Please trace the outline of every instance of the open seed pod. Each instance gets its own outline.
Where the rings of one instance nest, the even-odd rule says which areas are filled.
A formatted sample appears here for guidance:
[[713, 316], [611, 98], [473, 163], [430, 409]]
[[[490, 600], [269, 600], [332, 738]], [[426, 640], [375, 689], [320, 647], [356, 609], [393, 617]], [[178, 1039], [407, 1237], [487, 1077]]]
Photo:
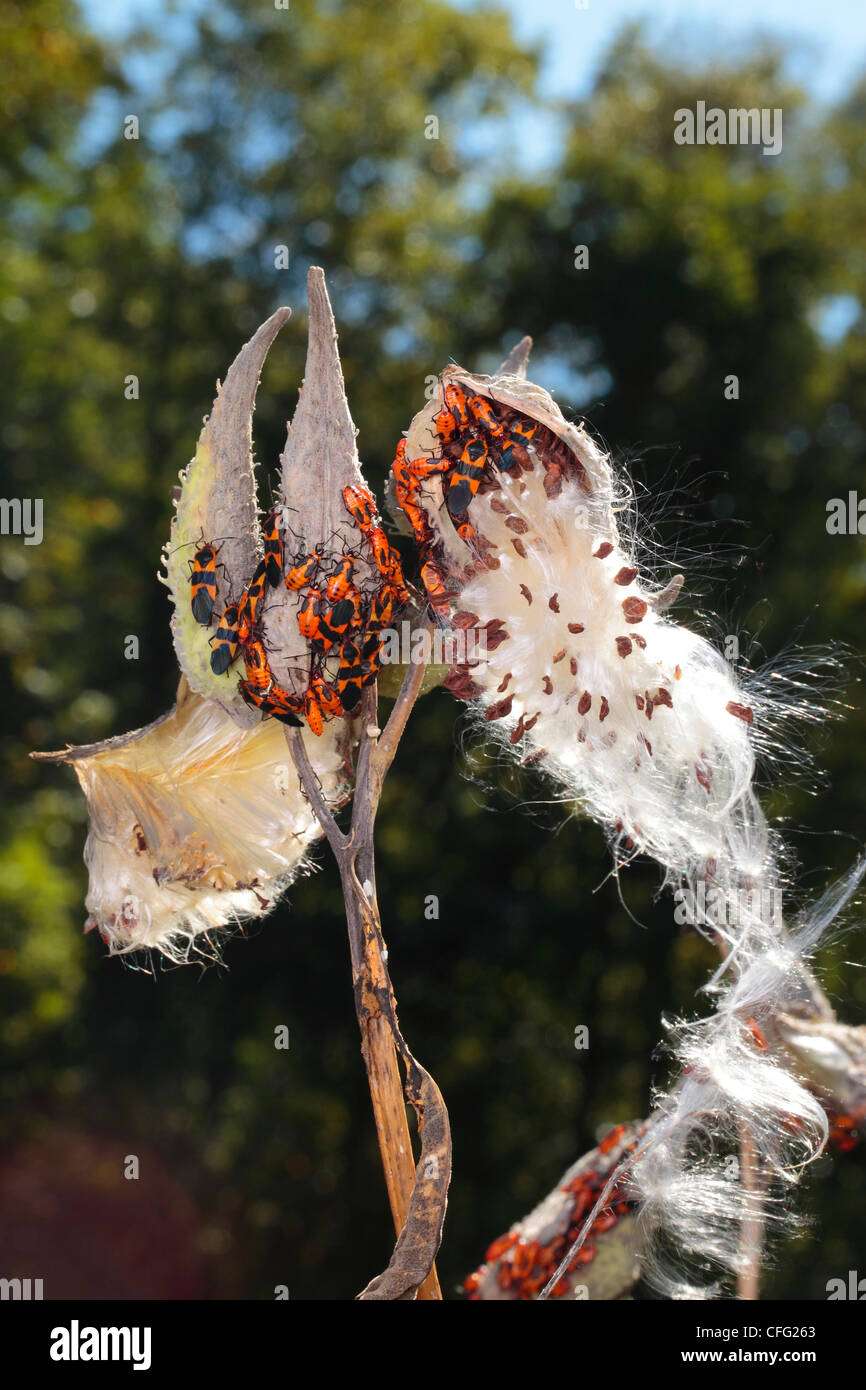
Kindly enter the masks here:
[[[217, 703], [190, 692], [182, 679], [175, 708], [146, 728], [93, 745], [33, 757], [72, 764], [87, 800], [90, 821], [85, 856], [89, 871], [86, 931], [96, 927], [113, 955], [153, 948], [177, 962], [214, 951], [210, 933], [244, 918], [262, 916], [306, 864], [306, 851], [321, 832], [301, 789], [280, 726], [269, 720], [243, 730]], [[335, 741], [309, 739], [308, 751], [327, 798], [334, 805], [346, 791], [340, 751]]]
[[[483, 1264], [467, 1278], [463, 1286], [472, 1301], [531, 1300], [545, 1288], [579, 1234], [612, 1173], [642, 1136], [644, 1125], [636, 1123], [614, 1127], [597, 1147], [572, 1164], [557, 1185], [532, 1212], [489, 1246]], [[605, 1301], [627, 1296], [641, 1274], [636, 1257], [636, 1216], [625, 1191], [614, 1188], [593, 1224], [585, 1242], [551, 1290], [551, 1298], [579, 1298]]]
[[[252, 412], [259, 375], [268, 347], [290, 312], [277, 310], [233, 362], [202, 433], [195, 457], [182, 475], [170, 541], [164, 553], [165, 578], [175, 604], [172, 629], [183, 678], [178, 706], [147, 728], [92, 746], [36, 756], [73, 765], [87, 797], [91, 823], [85, 856], [89, 867], [88, 928], [97, 927], [113, 954], [154, 947], [175, 959], [185, 958], [205, 934], [243, 918], [262, 916], [305, 863], [306, 848], [320, 833], [289, 757], [281, 724], [249, 705], [239, 689], [252, 647], [265, 654], [268, 698], [278, 677], [298, 714], [283, 709], [284, 722], [309, 725], [303, 736], [326, 803], [338, 806], [348, 795], [355, 720], [336, 700], [328, 711], [309, 697], [313, 661], [326, 691], [324, 654], [303, 638], [297, 621], [304, 593], [285, 587], [283, 571], [299, 562], [299, 550], [320, 548], [324, 573], [354, 552], [354, 579], [379, 599], [383, 578], [374, 560], [375, 503], [363, 503], [367, 530], [358, 527], [344, 501], [344, 488], [364, 489], [337, 355], [334, 325], [321, 270], [310, 275], [309, 349], [304, 389], [288, 438], [284, 485], [270, 542], [278, 548], [275, 580], [255, 579], [266, 563], [265, 537], [258, 519], [251, 447]], [[238, 606], [255, 590], [258, 596], [247, 647], [235, 632], [234, 655], [220, 675], [212, 665], [226, 606]], [[368, 679], [374, 661], [358, 654], [356, 684]], [[208, 546], [213, 553], [206, 573], [200, 555]], [[207, 582], [199, 585], [190, 571], [202, 568]], [[207, 598], [206, 610], [194, 601], [197, 591]]]
[[[579, 481], [588, 524], [603, 540], [615, 537], [613, 480], [607, 460], [583, 429], [567, 421], [548, 392], [524, 377], [527, 354], [514, 365], [507, 360], [494, 376], [474, 375], [453, 364], [442, 371], [435, 395], [414, 418], [407, 432], [407, 458], [413, 460], [420, 455], [433, 458], [441, 454], [442, 444], [435, 423], [445, 407], [445, 391], [451, 384], [460, 386], [467, 396], [480, 396], [496, 404], [496, 414], [507, 430], [509, 421], [525, 419], [537, 425], [536, 434], [526, 447], [517, 446], [517, 470], [524, 475], [535, 475], [548, 496], [559, 496], [564, 482], [570, 479]], [[440, 539], [447, 557], [456, 567], [467, 567], [478, 560], [477, 550], [460, 539], [445, 501], [442, 475], [433, 475], [418, 497]], [[474, 500], [492, 490], [494, 475], [490, 470]]]
[[[179, 664], [193, 692], [214, 700], [244, 728], [257, 721], [239, 694], [236, 677], [215, 674], [211, 667], [212, 641], [225, 606], [236, 600], [252, 576], [263, 551], [252, 456], [252, 417], [259, 377], [269, 347], [292, 311], [281, 307], [262, 325], [231, 365], [202, 430], [194, 458], [181, 474], [171, 533], [163, 555], [165, 574], [159, 576], [169, 589], [174, 605], [172, 629]], [[211, 594], [201, 595], [207, 604], [208, 622], [197, 621], [191, 605], [191, 574], [196, 556], [206, 545], [215, 550]]]
[[[424, 519], [414, 521], [428, 597], [441, 622], [473, 635], [484, 654], [454, 666], [444, 684], [468, 703], [525, 764], [538, 762], [616, 836], [624, 852], [640, 844], [667, 862], [692, 863], [702, 842], [709, 858], [718, 847], [718, 810], [749, 785], [753, 760], [748, 738], [752, 712], [726, 663], [705, 641], [662, 615], [679, 591], [681, 576], [662, 585], [641, 572], [616, 524], [630, 497], [606, 457], [582, 427], [568, 422], [549, 393], [524, 378], [529, 343], [524, 341], [496, 375], [480, 376], [451, 365], [443, 371], [434, 396], [411, 421], [405, 449], [412, 503]], [[689, 813], [687, 832], [671, 854], [679, 806]], [[479, 439], [482, 457], [473, 462], [465, 450]]]
[[[346, 398], [333, 315], [322, 271], [314, 267], [308, 275], [309, 343], [305, 377], [282, 457], [280, 526], [287, 582], [266, 587], [261, 610], [263, 640], [276, 683], [295, 697], [305, 697], [308, 722], [354, 714], [360, 701], [361, 680], [372, 681], [378, 669], [375, 658], [369, 659], [376, 635], [407, 599], [398, 558], [385, 539], [374, 500], [365, 483], [356, 448], [356, 431]], [[311, 721], [308, 692], [317, 675], [319, 698], [314, 704]], [[347, 643], [354, 648], [355, 662], [347, 658]], [[364, 675], [345, 676], [350, 668]]]

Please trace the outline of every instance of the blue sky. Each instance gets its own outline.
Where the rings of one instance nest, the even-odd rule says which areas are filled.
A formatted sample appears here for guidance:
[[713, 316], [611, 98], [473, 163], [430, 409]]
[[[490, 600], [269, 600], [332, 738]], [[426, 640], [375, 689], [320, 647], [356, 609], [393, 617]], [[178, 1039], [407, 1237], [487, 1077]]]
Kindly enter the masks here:
[[[793, 75], [818, 97], [831, 100], [846, 89], [855, 73], [866, 67], [866, 0], [746, 0], [577, 0], [588, 7], [579, 9], [574, 0], [500, 0], [511, 13], [515, 32], [522, 39], [547, 43], [545, 86], [550, 95], [578, 95], [587, 90], [603, 52], [624, 22], [646, 18], [650, 35], [676, 50], [705, 54], [746, 45], [752, 36], [763, 34], [785, 39], [794, 46]], [[137, 20], [161, 8], [154, 0], [80, 0], [85, 14], [105, 35], [120, 36]], [[179, 16], [197, 9], [203, 0], [181, 0], [174, 8]], [[455, 0], [466, 8], [475, 8], [474, 0]]]
[[547, 78], [555, 94], [578, 95], [587, 89], [599, 61], [613, 36], [624, 23], [644, 17], [651, 36], [664, 41], [671, 51], [690, 50], [703, 54], [744, 47], [753, 36], [764, 35], [785, 39], [795, 47], [794, 74], [814, 95], [831, 100], [845, 90], [855, 73], [866, 67], [866, 2], [860, 0], [778, 0], [664, 0], [588, 0], [588, 9], [577, 9], [574, 0], [505, 0], [519, 38], [548, 40]]

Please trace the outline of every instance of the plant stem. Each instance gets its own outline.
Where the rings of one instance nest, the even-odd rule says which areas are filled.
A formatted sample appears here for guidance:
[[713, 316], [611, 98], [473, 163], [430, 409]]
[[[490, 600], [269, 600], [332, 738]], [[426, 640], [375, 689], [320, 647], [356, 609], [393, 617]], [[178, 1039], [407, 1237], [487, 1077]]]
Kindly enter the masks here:
[[[411, 664], [382, 737], [376, 724], [376, 686], [366, 689], [361, 712], [361, 731], [350, 832], [342, 833], [325, 801], [298, 729], [286, 730], [287, 741], [305, 793], [331, 846], [341, 875], [352, 964], [355, 1003], [389, 1201], [399, 1243], [387, 1271], [372, 1282], [360, 1297], [442, 1300], [433, 1258], [438, 1248], [450, 1174], [450, 1136], [445, 1108], [435, 1083], [413, 1058], [400, 1034], [375, 888], [374, 824], [383, 782], [423, 681], [424, 663]], [[398, 1063], [398, 1051], [407, 1067], [407, 1095], [418, 1113], [422, 1139], [422, 1158], [416, 1169]]]
[[757, 1163], [754, 1144], [747, 1128], [741, 1124], [740, 1131], [740, 1165], [742, 1185], [755, 1209], [742, 1221], [740, 1239], [743, 1262], [737, 1277], [737, 1297], [741, 1300], [755, 1301], [759, 1299], [760, 1278], [764, 1222], [762, 1212], [764, 1185]]

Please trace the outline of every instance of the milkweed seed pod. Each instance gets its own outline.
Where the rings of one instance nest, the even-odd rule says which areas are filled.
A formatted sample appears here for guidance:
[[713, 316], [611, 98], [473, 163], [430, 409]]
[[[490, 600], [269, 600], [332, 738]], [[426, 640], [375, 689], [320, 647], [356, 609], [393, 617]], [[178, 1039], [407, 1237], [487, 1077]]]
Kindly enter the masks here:
[[[72, 764], [88, 802], [89, 826], [85, 857], [89, 872], [86, 931], [97, 929], [112, 955], [152, 949], [175, 961], [214, 953], [213, 932], [240, 920], [262, 915], [307, 865], [306, 852], [321, 832], [301, 791], [280, 726], [269, 720], [244, 730], [217, 704], [188, 691], [183, 681], [176, 707], [147, 728], [95, 745], [38, 757]], [[334, 801], [344, 786], [340, 751], [332, 741], [310, 740], [309, 754], [323, 787]]]
[[179, 661], [193, 691], [216, 700], [242, 727], [271, 716], [291, 726], [305, 723], [317, 738], [334, 719], [340, 723], [339, 738], [351, 737], [344, 720], [357, 714], [363, 688], [378, 675], [382, 632], [409, 597], [396, 551], [391, 547], [362, 474], [340, 364], [334, 320], [322, 271], [315, 267], [308, 274], [309, 330], [306, 371], [297, 409], [288, 430], [276, 503], [263, 525], [259, 522], [251, 447], [251, 416], [258, 379], [267, 349], [290, 311], [278, 310], [248, 343], [232, 366], [202, 432], [195, 458], [183, 474], [172, 532], [164, 554], [165, 580], [175, 605], [173, 631]]
[[[236, 599], [255, 571], [263, 552], [252, 451], [252, 419], [258, 381], [269, 347], [290, 316], [289, 308], [281, 308], [263, 324], [231, 365], [203, 427], [194, 458], [181, 474], [170, 537], [163, 554], [164, 573], [157, 576], [168, 587], [173, 602], [172, 631], [179, 664], [193, 692], [216, 701], [242, 726], [250, 727], [257, 719], [241, 698], [236, 681], [213, 673], [209, 638], [215, 633], [220, 614]], [[211, 623], [202, 625], [191, 610], [190, 579], [195, 556], [205, 544], [215, 549]]]
[[[321, 832], [302, 792], [281, 724], [306, 725], [302, 734], [326, 803], [339, 806], [350, 794], [351, 749], [356, 740], [348, 680], [345, 708], [328, 685], [324, 654], [298, 630], [302, 595], [285, 584], [285, 569], [300, 561], [294, 539], [321, 557], [322, 583], [354, 545], [353, 578], [360, 606], [362, 584], [379, 594], [384, 581], [375, 559], [388, 566], [388, 549], [375, 551], [375, 505], [365, 501], [363, 515], [374, 535], [357, 526], [344, 500], [347, 487], [360, 494], [363, 486], [336, 347], [336, 334], [321, 270], [310, 271], [309, 347], [304, 389], [289, 435], [284, 489], [264, 528], [259, 520], [252, 456], [252, 414], [258, 380], [268, 348], [290, 313], [281, 308], [262, 326], [233, 362], [202, 431], [195, 457], [181, 476], [162, 578], [174, 602], [172, 629], [182, 676], [183, 697], [171, 713], [147, 728], [98, 745], [43, 757], [73, 764], [89, 803], [87, 927], [97, 927], [113, 954], [152, 947], [177, 960], [210, 948], [208, 932], [265, 913], [306, 863], [306, 850]], [[359, 686], [376, 666], [365, 636], [353, 668]]]
[[[356, 431], [347, 402], [338, 352], [336, 329], [322, 271], [315, 267], [308, 276], [310, 327], [306, 373], [282, 457], [281, 497], [286, 505], [281, 518], [285, 579], [269, 589], [262, 610], [263, 639], [277, 684], [305, 698], [304, 719], [316, 731], [333, 718], [340, 722], [357, 714], [362, 686], [373, 682], [377, 674], [382, 632], [409, 598], [398, 556], [387, 541], [373, 496], [363, 477], [356, 447]], [[310, 671], [318, 672], [311, 698]]]
[[[491, 1244], [480, 1267], [465, 1280], [464, 1289], [472, 1301], [530, 1300], [537, 1297], [554, 1275], [586, 1221], [616, 1166], [633, 1150], [645, 1127], [639, 1124], [619, 1125], [604, 1136], [598, 1146], [571, 1166], [554, 1189], [534, 1211]], [[626, 1296], [640, 1276], [635, 1254], [635, 1208], [624, 1192], [613, 1188], [607, 1195], [605, 1210], [594, 1219], [586, 1241], [551, 1288], [552, 1299], [579, 1297], [605, 1301]]]
[[[796, 1067], [779, 1051], [758, 1048], [748, 1022], [760, 1027], [787, 993], [817, 935], [813, 922], [787, 932], [782, 918], [779, 849], [752, 788], [757, 752], [770, 750], [781, 717], [817, 720], [821, 713], [810, 701], [776, 698], [771, 681], [752, 680], [747, 688], [708, 640], [669, 617], [683, 577], [666, 575], [659, 583], [642, 571], [630, 529], [630, 490], [584, 429], [567, 421], [549, 394], [524, 378], [529, 345], [526, 339], [494, 376], [476, 376], [455, 365], [443, 370], [432, 398], [412, 421], [392, 469], [391, 491], [419, 542], [421, 578], [440, 624], [480, 638], [471, 660], [455, 665], [444, 682], [488, 737], [549, 777], [565, 803], [578, 806], [604, 826], [617, 864], [640, 852], [656, 858], [686, 920], [720, 947], [725, 961], [709, 985], [718, 1006], [711, 1017], [671, 1029], [671, 1044], [683, 1071], [672, 1093], [659, 1096], [648, 1137], [631, 1161], [630, 1178], [645, 1235], [644, 1272], [673, 1296], [698, 1297], [714, 1290], [713, 1277], [740, 1268], [739, 1221], [753, 1213], [754, 1198], [723, 1155], [748, 1135], [764, 1182], [788, 1183], [824, 1143], [827, 1129], [823, 1108], [799, 1083]], [[681, 1262], [672, 1272], [656, 1258], [662, 1233], [676, 1244]]]

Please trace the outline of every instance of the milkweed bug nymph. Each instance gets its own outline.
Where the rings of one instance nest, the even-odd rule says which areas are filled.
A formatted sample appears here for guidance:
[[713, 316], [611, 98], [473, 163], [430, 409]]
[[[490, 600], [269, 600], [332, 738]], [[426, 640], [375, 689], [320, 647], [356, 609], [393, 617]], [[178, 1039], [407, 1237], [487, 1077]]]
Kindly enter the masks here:
[[355, 486], [346, 486], [342, 494], [345, 506], [362, 532], [366, 533], [376, 524], [376, 511], [374, 499], [371, 494], [366, 488]]
[[285, 580], [286, 588], [292, 591], [296, 591], [312, 583], [323, 561], [324, 556], [322, 549], [318, 548], [308, 555], [299, 556], [294, 564], [286, 571]]
[[322, 676], [317, 676], [312, 681], [303, 699], [303, 709], [308, 725], [315, 736], [320, 736], [323, 730], [325, 714], [340, 714], [342, 707], [339, 696]]
[[251, 580], [238, 605], [238, 626], [239, 640], [243, 646], [253, 638], [258, 621], [258, 610], [264, 590], [267, 563], [264, 559], [258, 565]]
[[274, 683], [267, 656], [262, 642], [257, 639], [253, 639], [243, 647], [243, 654], [246, 671], [246, 683], [258, 692], [264, 694], [269, 692]]
[[450, 611], [450, 601], [453, 595], [448, 589], [442, 572], [438, 565], [431, 559], [421, 566], [421, 577], [427, 591], [428, 597], [435, 614], [440, 617], [447, 617]]
[[292, 696], [276, 685], [266, 694], [255, 689], [249, 682], [242, 680], [238, 683], [240, 691], [247, 704], [259, 710], [264, 716], [270, 716], [287, 725], [294, 727], [302, 727], [303, 721], [297, 716], [303, 712], [303, 701], [298, 697]]
[[387, 582], [371, 600], [370, 615], [367, 623], [366, 630], [371, 633], [379, 632], [386, 628], [392, 620], [397, 600], [397, 595], [393, 585]]
[[309, 589], [297, 617], [299, 630], [302, 636], [322, 651], [328, 651], [334, 644], [334, 639], [323, 626], [322, 621], [323, 597], [321, 591], [314, 587]]
[[351, 581], [356, 559], [354, 555], [350, 553], [341, 559], [337, 567], [327, 580], [326, 587], [326, 595], [332, 602], [345, 598], [352, 586]]
[[461, 430], [467, 428], [470, 423], [469, 405], [466, 393], [463, 388], [451, 382], [445, 389], [444, 394], [445, 404], [456, 424]]
[[431, 536], [426, 519], [416, 500], [419, 487], [419, 479], [406, 456], [407, 440], [401, 439], [398, 445], [392, 467], [396, 499], [411, 525], [417, 542], [422, 546], [429, 543]]
[[454, 441], [457, 435], [457, 422], [449, 409], [443, 408], [436, 417], [434, 424], [436, 432], [441, 444], [446, 445]]
[[508, 469], [516, 462], [513, 443], [509, 439], [506, 429], [499, 420], [491, 403], [484, 397], [477, 395], [470, 397], [468, 403], [469, 409], [475, 420], [495, 441], [498, 449], [497, 465], [501, 471]]

